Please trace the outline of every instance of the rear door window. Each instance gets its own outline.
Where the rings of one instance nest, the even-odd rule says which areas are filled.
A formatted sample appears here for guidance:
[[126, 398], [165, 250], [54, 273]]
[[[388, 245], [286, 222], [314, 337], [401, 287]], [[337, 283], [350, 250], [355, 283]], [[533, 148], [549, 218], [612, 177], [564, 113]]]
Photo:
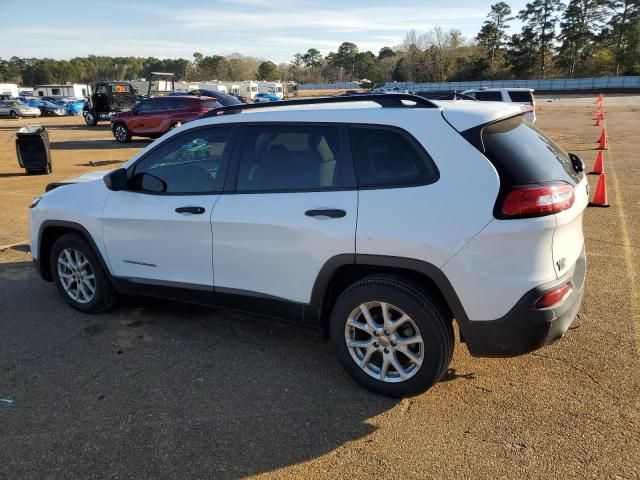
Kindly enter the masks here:
[[359, 187], [395, 187], [423, 185], [435, 182], [438, 177], [438, 171], [433, 161], [423, 149], [410, 139], [409, 135], [392, 129], [371, 127], [351, 127], [350, 131], [352, 150]]
[[508, 91], [509, 97], [511, 98], [512, 102], [521, 103], [531, 103], [532, 98], [531, 96], [531, 92], [529, 91]]
[[341, 141], [339, 126], [293, 125], [265, 125], [247, 127], [243, 148], [238, 168], [237, 191], [290, 191], [331, 189], [342, 186], [341, 163], [343, 146]]
[[521, 115], [491, 124], [484, 128], [482, 132], [482, 139], [486, 155], [499, 172], [502, 183], [513, 186], [560, 180], [575, 184], [581, 180], [582, 174], [575, 171], [568, 154], [531, 123], [525, 121]]
[[498, 101], [498, 102], [502, 101], [502, 95], [500, 91], [479, 91], [481, 92], [476, 92], [475, 97], [477, 100], [482, 101]]

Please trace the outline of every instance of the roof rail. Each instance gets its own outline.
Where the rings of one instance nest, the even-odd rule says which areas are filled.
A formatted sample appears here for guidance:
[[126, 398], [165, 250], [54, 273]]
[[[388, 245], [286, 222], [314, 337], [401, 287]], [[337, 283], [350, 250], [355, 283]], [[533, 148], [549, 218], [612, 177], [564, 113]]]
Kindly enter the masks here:
[[[233, 105], [221, 107], [210, 111], [202, 115], [200, 118], [206, 118], [229, 114], [239, 113], [245, 110], [289, 106], [323, 104], [351, 103], [356, 102], [373, 102], [378, 104], [384, 108], [400, 107], [405, 108], [439, 108], [436, 104], [422, 97], [410, 94], [382, 93], [378, 94], [362, 94], [343, 96], [306, 98], [271, 102], [248, 104]], [[414, 104], [406, 105], [403, 101], [413, 102]]]

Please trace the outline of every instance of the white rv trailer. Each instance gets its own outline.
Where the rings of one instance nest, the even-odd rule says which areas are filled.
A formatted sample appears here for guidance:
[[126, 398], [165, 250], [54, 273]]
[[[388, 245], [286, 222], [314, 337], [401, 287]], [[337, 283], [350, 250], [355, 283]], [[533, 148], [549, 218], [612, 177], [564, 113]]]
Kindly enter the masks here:
[[244, 96], [248, 97], [253, 100], [259, 92], [259, 86], [258, 82], [246, 81], [240, 82], [240, 94]]
[[75, 84], [67, 83], [65, 84], [35, 85], [34, 89], [34, 96], [72, 97], [81, 98], [88, 96], [88, 88], [86, 84]]
[[17, 97], [19, 96], [19, 92], [17, 84], [5, 83], [0, 83], [0, 94], [3, 95], [9, 95], [12, 97]]

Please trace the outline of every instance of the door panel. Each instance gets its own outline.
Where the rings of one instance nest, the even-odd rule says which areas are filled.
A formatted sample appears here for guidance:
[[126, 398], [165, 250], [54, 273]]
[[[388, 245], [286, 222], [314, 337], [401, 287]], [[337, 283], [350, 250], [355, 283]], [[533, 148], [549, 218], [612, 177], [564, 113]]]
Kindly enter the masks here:
[[[354, 186], [353, 166], [348, 153], [346, 129], [333, 125], [298, 124], [268, 124], [245, 127], [238, 143], [243, 148], [236, 155], [231, 176], [235, 193], [223, 194], [218, 201], [212, 217], [214, 281], [216, 291], [227, 289], [242, 290], [302, 303], [310, 302], [312, 288], [320, 269], [332, 256], [355, 253], [355, 235], [358, 191], [346, 189]], [[326, 210], [327, 215], [313, 211]]]
[[[115, 276], [158, 281], [210, 288], [213, 284], [211, 227], [210, 222], [212, 210], [218, 195], [196, 195], [174, 196], [152, 195], [128, 191], [110, 192], [103, 213], [103, 235], [109, 264]], [[205, 211], [201, 214], [177, 213], [175, 209], [187, 206], [203, 207]]]
[[203, 127], [188, 130], [167, 140], [152, 150], [129, 169], [130, 190], [110, 192], [103, 213], [103, 234], [108, 260], [114, 275], [173, 284], [177, 283], [213, 290], [211, 214], [224, 184], [226, 168], [233, 138], [233, 127]]
[[[212, 218], [213, 242], [214, 281], [216, 289], [221, 288], [242, 290], [254, 292], [302, 303], [309, 303], [314, 282], [319, 272], [327, 260], [336, 255], [355, 252], [354, 240], [356, 223], [357, 191], [344, 191], [221, 195], [216, 205]], [[337, 209], [345, 211], [345, 217], [309, 216], [304, 212], [319, 209]]]

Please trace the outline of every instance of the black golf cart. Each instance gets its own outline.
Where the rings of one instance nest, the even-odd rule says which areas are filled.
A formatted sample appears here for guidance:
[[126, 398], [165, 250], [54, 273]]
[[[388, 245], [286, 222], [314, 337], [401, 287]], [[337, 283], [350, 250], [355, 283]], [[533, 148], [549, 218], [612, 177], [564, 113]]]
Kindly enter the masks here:
[[89, 90], [88, 103], [85, 105], [83, 113], [86, 124], [90, 126], [95, 126], [99, 120], [108, 120], [113, 113], [130, 110], [135, 106], [138, 100], [136, 91], [132, 83], [128, 82], [97, 82], [93, 91], [90, 85]]

